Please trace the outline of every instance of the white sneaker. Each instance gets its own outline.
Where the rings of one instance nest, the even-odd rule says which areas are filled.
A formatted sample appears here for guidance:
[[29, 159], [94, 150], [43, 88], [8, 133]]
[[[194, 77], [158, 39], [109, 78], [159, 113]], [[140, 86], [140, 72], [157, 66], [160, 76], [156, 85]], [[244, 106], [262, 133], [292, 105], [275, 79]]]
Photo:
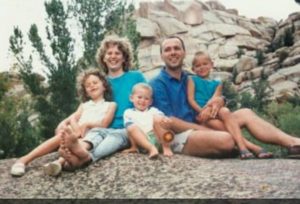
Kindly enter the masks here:
[[23, 176], [25, 173], [25, 168], [26, 168], [25, 164], [24, 164], [20, 162], [16, 162], [11, 168], [11, 171], [10, 172], [12, 176]]
[[43, 168], [44, 173], [47, 175], [51, 176], [55, 176], [59, 175], [62, 170], [62, 167], [60, 163], [56, 161], [49, 163], [44, 165]]

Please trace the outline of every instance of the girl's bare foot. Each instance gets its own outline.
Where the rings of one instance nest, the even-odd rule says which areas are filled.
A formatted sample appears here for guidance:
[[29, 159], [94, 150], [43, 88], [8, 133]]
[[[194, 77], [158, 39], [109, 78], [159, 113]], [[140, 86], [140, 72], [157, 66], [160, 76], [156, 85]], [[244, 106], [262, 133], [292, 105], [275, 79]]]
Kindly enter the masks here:
[[86, 160], [85, 159], [90, 156], [89, 155], [88, 151], [80, 144], [78, 138], [74, 135], [72, 130], [69, 128], [68, 128], [62, 133], [65, 141], [65, 151], [69, 151], [80, 159]]

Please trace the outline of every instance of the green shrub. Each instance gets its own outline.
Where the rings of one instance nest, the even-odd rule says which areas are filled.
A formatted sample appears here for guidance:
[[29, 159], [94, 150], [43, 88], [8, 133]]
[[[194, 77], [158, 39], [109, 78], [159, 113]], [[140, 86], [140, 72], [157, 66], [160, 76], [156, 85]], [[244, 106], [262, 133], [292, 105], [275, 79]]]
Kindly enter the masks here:
[[293, 46], [294, 42], [293, 35], [293, 31], [294, 29], [292, 28], [290, 28], [286, 30], [283, 38], [284, 46], [289, 46], [287, 47]]
[[228, 81], [223, 81], [223, 86], [222, 93], [224, 97], [225, 95], [226, 101], [226, 106], [231, 110], [236, 110], [238, 106], [238, 94], [235, 90], [233, 86], [232, 82]]
[[29, 117], [30, 113], [28, 109], [30, 106], [22, 101], [17, 100], [12, 98], [6, 98], [0, 102], [0, 128], [1, 132], [0, 137], [0, 151], [1, 153], [0, 158], [18, 157], [25, 154], [38, 145], [41, 141], [39, 134], [38, 127], [33, 127], [30, 123], [27, 118]]
[[282, 51], [278, 53], [279, 60], [280, 66], [284, 60], [288, 57], [288, 52], [283, 50], [284, 51]]
[[256, 56], [255, 56], [257, 60], [257, 64], [258, 66], [263, 64], [264, 59], [264, 57], [265, 59], [264, 54], [262, 50], [257, 50], [256, 52]]
[[274, 102], [273, 102], [268, 105], [267, 110], [267, 114], [268, 116], [276, 126], [285, 132], [292, 135], [300, 137], [300, 125], [299, 127], [300, 121], [300, 106], [295, 106], [292, 104], [288, 102], [286, 102], [282, 104], [278, 104]]

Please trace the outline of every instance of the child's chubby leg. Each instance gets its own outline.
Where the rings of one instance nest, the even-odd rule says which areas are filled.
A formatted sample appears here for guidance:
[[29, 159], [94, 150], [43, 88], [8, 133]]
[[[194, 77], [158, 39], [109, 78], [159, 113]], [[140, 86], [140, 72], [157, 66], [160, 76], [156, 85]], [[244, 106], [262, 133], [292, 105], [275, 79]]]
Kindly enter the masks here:
[[131, 133], [130, 135], [128, 131], [128, 135], [129, 139], [131, 145], [130, 148], [126, 149], [121, 152], [126, 153], [137, 153], [139, 152], [138, 149], [137, 145], [133, 138], [132, 139]]
[[59, 152], [63, 158], [67, 161], [72, 165], [76, 167], [80, 166], [85, 163], [91, 160], [91, 159], [90, 155], [88, 151], [91, 147], [92, 146], [88, 143], [83, 141], [78, 140], [78, 139], [74, 134], [70, 128], [66, 128], [63, 132], [61, 136], [62, 137], [61, 144], [61, 148], [60, 146]]
[[173, 154], [173, 153], [170, 147], [170, 143], [174, 138], [174, 133], [166, 128], [164, 127], [170, 127], [171, 125], [171, 121], [169, 118], [162, 116], [154, 116], [154, 130], [155, 134], [157, 137], [158, 141], [162, 144], [163, 154], [165, 156], [172, 156]]
[[154, 145], [149, 142], [146, 136], [142, 130], [137, 126], [133, 124], [127, 127], [127, 129], [128, 133], [132, 139], [136, 142], [137, 145], [147, 150], [148, 152], [149, 158], [152, 159], [157, 158], [157, 157], [159, 153], [157, 149]]

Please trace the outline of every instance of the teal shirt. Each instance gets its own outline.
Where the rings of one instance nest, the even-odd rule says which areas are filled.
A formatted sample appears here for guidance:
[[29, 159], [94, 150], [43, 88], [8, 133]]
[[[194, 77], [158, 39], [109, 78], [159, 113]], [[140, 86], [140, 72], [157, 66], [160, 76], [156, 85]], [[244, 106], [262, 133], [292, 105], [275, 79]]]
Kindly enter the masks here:
[[204, 79], [198, 76], [195, 75], [191, 77], [193, 81], [195, 86], [195, 100], [200, 107], [204, 107], [209, 100], [211, 99], [215, 92], [217, 87], [221, 84], [221, 82], [217, 80]]
[[123, 115], [124, 111], [128, 108], [132, 108], [133, 106], [129, 99], [132, 89], [133, 86], [138, 83], [147, 81], [145, 79], [141, 72], [135, 71], [129, 71], [127, 72], [126, 72], [122, 75], [116, 78], [108, 77], [108, 79], [111, 85], [113, 94], [113, 99], [116, 103], [117, 104], [117, 108], [115, 113], [114, 118], [110, 126], [110, 128], [124, 128], [123, 119]]

